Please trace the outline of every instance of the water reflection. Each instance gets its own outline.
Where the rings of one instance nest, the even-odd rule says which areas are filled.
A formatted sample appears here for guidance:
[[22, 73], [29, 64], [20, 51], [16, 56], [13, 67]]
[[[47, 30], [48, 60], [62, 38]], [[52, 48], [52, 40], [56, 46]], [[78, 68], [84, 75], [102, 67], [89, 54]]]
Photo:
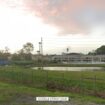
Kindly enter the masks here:
[[[102, 67], [43, 67], [43, 70], [51, 70], [64, 71], [93, 71], [100, 70], [104, 70], [104, 68]], [[41, 68], [38, 67], [34, 67], [33, 69], [37, 70]]]

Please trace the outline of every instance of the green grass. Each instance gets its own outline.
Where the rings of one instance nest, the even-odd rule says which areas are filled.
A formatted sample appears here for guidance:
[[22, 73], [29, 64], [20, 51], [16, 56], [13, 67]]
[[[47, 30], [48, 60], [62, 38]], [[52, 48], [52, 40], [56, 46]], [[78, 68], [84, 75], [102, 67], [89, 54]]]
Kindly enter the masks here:
[[[6, 67], [0, 67], [0, 81], [8, 83], [19, 84], [21, 85], [33, 87], [43, 89], [47, 89], [53, 91], [60, 91], [67, 92], [67, 91], [75, 93], [81, 93], [86, 94], [95, 95], [99, 97], [105, 97], [105, 72], [103, 71], [80, 71], [82, 72], [76, 71], [49, 71], [35, 70], [28, 68], [16, 66], [10, 66]], [[54, 89], [51, 88], [53, 87]], [[50, 85], [52, 86], [49, 86]]]
[[[0, 82], [0, 105], [4, 105], [2, 104], [6, 103], [4, 104], [8, 103], [6, 104], [12, 103], [16, 103], [16, 100], [20, 97], [25, 98], [21, 96], [24, 96], [36, 98], [34, 97], [39, 96], [67, 96], [71, 99], [69, 100], [76, 100], [76, 101], [81, 103], [83, 102], [88, 103], [86, 102], [91, 102], [105, 104], [105, 100], [100, 98], [92, 97], [94, 96], [89, 96], [74, 94], [61, 92], [57, 91], [53, 92], [47, 90], [34, 88], [30, 87], [28, 87], [21, 85], [12, 84]], [[24, 105], [22, 104], [24, 103], [20, 104], [18, 105]], [[14, 105], [16, 104], [11, 104]], [[34, 105], [33, 103], [32, 105]]]

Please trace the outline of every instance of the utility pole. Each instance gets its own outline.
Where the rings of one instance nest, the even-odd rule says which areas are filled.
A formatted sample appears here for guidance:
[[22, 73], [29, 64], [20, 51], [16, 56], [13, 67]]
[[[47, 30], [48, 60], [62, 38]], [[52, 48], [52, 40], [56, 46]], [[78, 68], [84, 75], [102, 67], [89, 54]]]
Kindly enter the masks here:
[[65, 49], [67, 50], [67, 59], [69, 65], [69, 48]]
[[41, 54], [40, 45], [40, 41], [39, 44], [39, 56]]
[[43, 69], [43, 40], [41, 36], [41, 48], [42, 60], [42, 71]]
[[41, 53], [43, 56], [43, 40], [41, 36]]
[[41, 67], [43, 71], [43, 40], [41, 36], [41, 41], [39, 43], [39, 50], [41, 58]]
[[39, 43], [39, 50], [41, 55], [43, 55], [43, 40], [41, 36], [41, 41]]

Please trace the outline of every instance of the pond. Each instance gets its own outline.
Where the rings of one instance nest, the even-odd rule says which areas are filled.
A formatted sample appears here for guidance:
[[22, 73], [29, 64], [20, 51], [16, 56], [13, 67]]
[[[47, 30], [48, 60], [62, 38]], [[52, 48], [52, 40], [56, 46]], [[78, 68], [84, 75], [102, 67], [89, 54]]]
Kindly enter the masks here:
[[[104, 68], [102, 67], [43, 67], [43, 70], [50, 70], [63, 71], [91, 71], [104, 70]], [[34, 67], [32, 68], [36, 70], [41, 69], [40, 67]]]

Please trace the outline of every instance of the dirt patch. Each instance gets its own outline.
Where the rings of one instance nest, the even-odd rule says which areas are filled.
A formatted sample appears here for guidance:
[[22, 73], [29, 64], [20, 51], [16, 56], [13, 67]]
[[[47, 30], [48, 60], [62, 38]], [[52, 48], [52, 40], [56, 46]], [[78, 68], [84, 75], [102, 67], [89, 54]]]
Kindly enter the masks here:
[[18, 97], [16, 98], [18, 99], [11, 101], [13, 102], [1, 104], [0, 105], [103, 105], [101, 104], [89, 103], [76, 101], [72, 100], [71, 100], [68, 102], [36, 102], [35, 97], [30, 96], [26, 96], [22, 95]]

